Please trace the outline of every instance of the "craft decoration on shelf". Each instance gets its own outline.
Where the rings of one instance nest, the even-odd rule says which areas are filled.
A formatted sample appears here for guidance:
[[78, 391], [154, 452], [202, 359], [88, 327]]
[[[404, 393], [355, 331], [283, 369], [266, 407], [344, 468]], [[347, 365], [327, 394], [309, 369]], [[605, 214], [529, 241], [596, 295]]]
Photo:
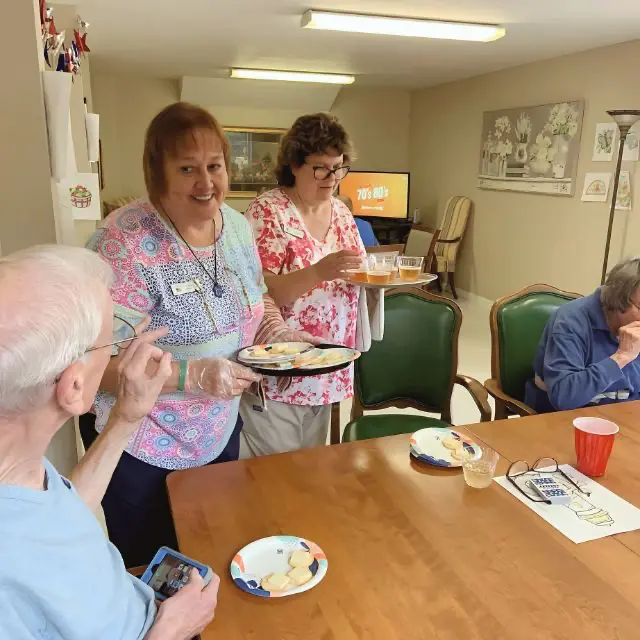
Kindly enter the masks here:
[[83, 21], [79, 15], [77, 18], [77, 27], [74, 31], [74, 39], [70, 42], [69, 46], [65, 46], [65, 30], [58, 32], [54, 20], [52, 7], [47, 7], [45, 0], [39, 0], [41, 28], [45, 61], [49, 67], [57, 71], [77, 73], [80, 68], [82, 55], [91, 51], [86, 43], [87, 32], [89, 24]]
[[101, 212], [99, 190], [99, 178], [97, 173], [77, 173], [76, 174], [60, 182], [58, 186], [61, 208], [70, 210], [73, 219], [94, 220], [101, 220]]
[[619, 179], [618, 189], [615, 208], [616, 210], [629, 211], [632, 207], [632, 198], [630, 176], [630, 171], [621, 171]]
[[583, 101], [575, 101], [486, 112], [483, 119], [482, 148], [478, 184], [480, 188], [561, 195], [572, 195], [574, 191], [582, 123]]
[[614, 146], [617, 130], [617, 125], [613, 122], [608, 123], [597, 123], [596, 127], [593, 152], [592, 161], [597, 162], [610, 162], [613, 158]]
[[611, 180], [611, 173], [587, 173], [585, 176], [584, 186], [581, 201], [590, 202], [606, 202]]

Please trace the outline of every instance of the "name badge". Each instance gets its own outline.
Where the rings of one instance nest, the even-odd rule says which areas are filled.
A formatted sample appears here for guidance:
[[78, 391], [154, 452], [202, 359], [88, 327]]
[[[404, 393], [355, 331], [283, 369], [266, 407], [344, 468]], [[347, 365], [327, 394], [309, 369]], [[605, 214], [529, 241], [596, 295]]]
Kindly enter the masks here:
[[290, 235], [299, 239], [303, 238], [304, 236], [304, 232], [298, 229], [293, 228], [289, 226], [285, 226], [285, 232]]
[[176, 283], [171, 285], [172, 293], [177, 296], [197, 291], [197, 284], [193, 281], [186, 281], [188, 282]]

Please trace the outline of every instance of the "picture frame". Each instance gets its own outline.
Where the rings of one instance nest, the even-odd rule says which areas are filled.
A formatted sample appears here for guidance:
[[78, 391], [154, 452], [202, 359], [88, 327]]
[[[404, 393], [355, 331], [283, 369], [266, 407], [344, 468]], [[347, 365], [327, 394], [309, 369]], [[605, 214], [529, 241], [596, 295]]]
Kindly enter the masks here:
[[562, 196], [574, 196], [584, 109], [584, 100], [573, 100], [538, 105], [503, 109], [484, 112], [483, 116], [477, 187], [484, 189]]
[[229, 178], [229, 187], [228, 198], [253, 198], [264, 192], [276, 187], [277, 183], [275, 172], [281, 139], [287, 130], [273, 128], [224, 127], [224, 131], [231, 145], [231, 170]]

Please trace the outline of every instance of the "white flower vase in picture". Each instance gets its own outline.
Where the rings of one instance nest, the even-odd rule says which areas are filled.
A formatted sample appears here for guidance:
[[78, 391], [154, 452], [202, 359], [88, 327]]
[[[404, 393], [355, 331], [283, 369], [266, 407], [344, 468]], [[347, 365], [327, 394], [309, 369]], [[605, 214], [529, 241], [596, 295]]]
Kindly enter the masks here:
[[528, 160], [527, 143], [525, 142], [519, 142], [516, 147], [515, 157], [516, 161], [520, 164], [524, 164]]
[[487, 175], [495, 176], [499, 175], [499, 160], [500, 156], [496, 153], [490, 153], [488, 167]]
[[569, 140], [567, 136], [559, 134], [553, 136], [553, 140], [552, 149], [554, 150], [552, 167], [553, 169], [553, 177], [557, 179], [562, 179], [565, 177], [565, 173], [569, 148]]
[[507, 171], [507, 160], [506, 156], [500, 156], [499, 167], [499, 176], [502, 177], [506, 177]]

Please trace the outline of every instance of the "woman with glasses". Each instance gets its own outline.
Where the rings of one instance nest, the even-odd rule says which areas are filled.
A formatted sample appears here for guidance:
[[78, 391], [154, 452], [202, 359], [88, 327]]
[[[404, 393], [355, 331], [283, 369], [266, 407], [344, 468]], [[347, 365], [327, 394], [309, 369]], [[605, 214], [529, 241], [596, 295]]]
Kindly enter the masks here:
[[[334, 116], [321, 113], [299, 117], [281, 141], [276, 172], [279, 186], [255, 199], [245, 213], [254, 231], [268, 289], [289, 327], [310, 333], [320, 342], [355, 347], [359, 287], [345, 280], [345, 271], [360, 268], [365, 251], [352, 215], [347, 207], [334, 196], [339, 182], [347, 175], [353, 152], [349, 135]], [[296, 378], [285, 388], [274, 378], [265, 378], [265, 395], [270, 401], [266, 413], [252, 394], [245, 394], [241, 402], [241, 414], [245, 426], [241, 438], [241, 456], [262, 455], [321, 445], [326, 442], [332, 404], [353, 397], [353, 366], [335, 373], [316, 377]]]
[[[177, 546], [166, 493], [165, 479], [169, 472], [238, 458], [241, 423], [238, 419], [239, 396], [261, 377], [232, 361], [238, 351], [258, 340], [301, 339], [271, 313], [268, 333], [263, 330], [264, 307], [276, 307], [265, 294], [262, 269], [250, 226], [243, 216], [223, 203], [229, 187], [230, 146], [219, 124], [205, 109], [178, 102], [161, 111], [152, 121], [146, 133], [143, 162], [148, 198], [142, 198], [109, 215], [88, 245], [112, 266], [116, 279], [111, 291], [117, 316], [115, 341], [125, 340], [142, 318], [150, 316], [150, 329], [166, 326], [170, 332], [156, 343], [173, 355], [172, 374], [156, 404], [135, 433], [117, 467], [103, 502], [109, 536], [121, 552], [128, 567], [148, 563], [161, 545]], [[101, 432], [114, 405], [119, 359], [115, 353], [104, 375], [95, 405], [95, 429]]]

